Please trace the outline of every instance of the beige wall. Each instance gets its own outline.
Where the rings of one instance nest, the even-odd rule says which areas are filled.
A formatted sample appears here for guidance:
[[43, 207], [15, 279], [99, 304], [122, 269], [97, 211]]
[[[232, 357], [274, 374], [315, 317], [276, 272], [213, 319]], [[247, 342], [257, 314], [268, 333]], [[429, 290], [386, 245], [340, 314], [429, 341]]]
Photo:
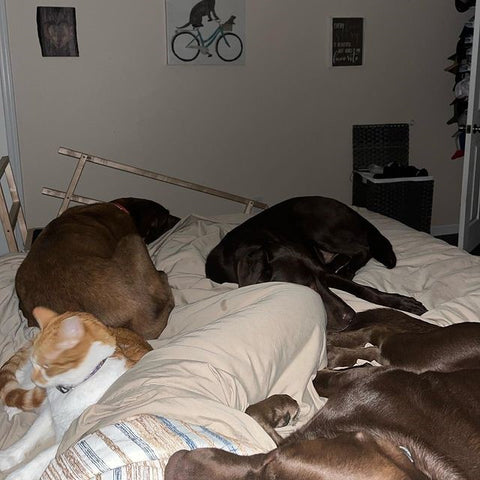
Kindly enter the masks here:
[[[351, 202], [351, 125], [359, 123], [411, 122], [411, 163], [426, 168], [436, 177], [433, 226], [458, 223], [462, 161], [452, 161], [454, 128], [445, 124], [452, 114], [450, 105], [454, 76], [444, 72], [466, 15], [456, 12], [453, 0], [247, 0], [246, 66], [192, 67], [166, 65], [164, 0], [91, 0], [49, 1], [47, 5], [76, 6], [80, 58], [42, 58], [36, 32], [36, 6], [46, 2], [7, 0], [7, 6], [27, 214], [29, 225], [44, 225], [56, 212], [59, 201], [39, 195], [42, 186], [65, 188], [73, 170], [73, 161], [56, 155], [57, 146], [62, 145], [273, 203], [290, 196], [320, 194]], [[178, 214], [227, 212], [238, 207], [175, 190], [109, 171], [88, 171], [80, 193], [104, 199], [125, 195], [139, 195], [156, 199]], [[365, 61], [362, 67], [328, 69], [328, 16], [365, 16]], [[221, 14], [221, 0], [217, 0], [217, 13]]]

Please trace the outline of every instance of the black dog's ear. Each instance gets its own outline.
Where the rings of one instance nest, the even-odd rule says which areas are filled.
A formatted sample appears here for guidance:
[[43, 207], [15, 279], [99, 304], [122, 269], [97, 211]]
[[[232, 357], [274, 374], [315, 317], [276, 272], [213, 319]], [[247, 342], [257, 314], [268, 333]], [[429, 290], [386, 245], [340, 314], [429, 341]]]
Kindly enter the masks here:
[[272, 271], [268, 261], [266, 252], [262, 246], [252, 246], [240, 252], [239, 259], [237, 263], [237, 279], [240, 287], [270, 281], [272, 277]]

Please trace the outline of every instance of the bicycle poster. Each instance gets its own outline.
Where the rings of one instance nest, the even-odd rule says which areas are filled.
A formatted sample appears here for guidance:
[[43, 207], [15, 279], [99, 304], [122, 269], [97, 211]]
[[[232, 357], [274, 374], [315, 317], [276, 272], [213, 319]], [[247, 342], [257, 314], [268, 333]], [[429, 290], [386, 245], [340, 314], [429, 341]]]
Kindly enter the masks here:
[[165, 0], [167, 47], [167, 64], [174, 65], [245, 65], [245, 0]]

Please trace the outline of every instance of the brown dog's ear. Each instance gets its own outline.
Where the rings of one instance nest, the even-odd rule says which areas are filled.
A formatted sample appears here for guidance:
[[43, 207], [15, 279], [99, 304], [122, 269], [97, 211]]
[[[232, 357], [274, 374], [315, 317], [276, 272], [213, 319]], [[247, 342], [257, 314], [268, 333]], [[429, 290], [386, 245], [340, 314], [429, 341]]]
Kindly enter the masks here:
[[259, 454], [250, 456], [241, 456], [215, 448], [200, 448], [192, 451], [180, 450], [170, 457], [165, 470], [165, 480], [235, 480], [247, 479], [251, 480], [260, 479], [260, 473], [267, 456], [263, 454]]
[[272, 271], [266, 256], [266, 252], [262, 246], [251, 246], [239, 252], [237, 266], [237, 280], [240, 287], [270, 281], [272, 277]]
[[113, 201], [123, 206], [128, 210], [139, 234], [144, 240], [146, 244], [151, 243], [174, 226], [180, 219], [170, 214], [168, 210], [156, 202], [150, 200], [130, 197], [128, 198], [120, 198]]

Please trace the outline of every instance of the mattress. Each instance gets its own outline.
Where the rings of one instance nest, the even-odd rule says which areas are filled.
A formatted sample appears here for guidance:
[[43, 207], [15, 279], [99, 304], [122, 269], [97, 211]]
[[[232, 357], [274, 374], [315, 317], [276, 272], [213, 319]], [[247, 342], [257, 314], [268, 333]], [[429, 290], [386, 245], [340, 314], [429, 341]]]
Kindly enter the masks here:
[[[325, 313], [321, 297], [306, 287], [284, 283], [268, 283], [239, 288], [234, 284], [216, 284], [205, 278], [204, 267], [207, 254], [227, 232], [247, 218], [244, 214], [209, 217], [191, 215], [184, 218], [171, 230], [148, 247], [154, 264], [168, 274], [176, 302], [166, 329], [158, 339], [151, 342], [154, 348], [133, 368], [116, 381], [98, 403], [85, 411], [71, 426], [63, 440], [55, 461], [51, 463], [42, 478], [109, 479], [163, 478], [163, 468], [170, 455], [179, 449], [215, 446], [242, 454], [268, 451], [274, 447], [273, 441], [253, 419], [244, 413], [247, 406], [275, 393], [288, 393], [300, 403], [300, 415], [296, 424], [279, 430], [281, 435], [286, 435], [309, 420], [325, 402], [313, 389], [311, 380], [317, 371], [326, 365], [325, 336]], [[480, 301], [480, 259], [421, 232], [416, 231], [384, 216], [359, 208], [354, 208], [380, 229], [392, 243], [398, 259], [397, 266], [390, 271], [373, 259], [358, 272], [355, 281], [386, 291], [410, 295], [424, 303], [428, 310], [421, 318], [440, 325], [477, 320]], [[0, 361], [4, 362], [20, 346], [35, 334], [35, 329], [28, 328], [18, 309], [18, 300], [14, 291], [14, 275], [24, 255], [14, 254], [0, 258]], [[35, 413], [19, 413], [9, 420], [6, 412], [0, 412], [0, 446], [4, 448], [14, 442], [34, 420]], [[336, 292], [358, 312], [376, 306], [344, 292]]]

